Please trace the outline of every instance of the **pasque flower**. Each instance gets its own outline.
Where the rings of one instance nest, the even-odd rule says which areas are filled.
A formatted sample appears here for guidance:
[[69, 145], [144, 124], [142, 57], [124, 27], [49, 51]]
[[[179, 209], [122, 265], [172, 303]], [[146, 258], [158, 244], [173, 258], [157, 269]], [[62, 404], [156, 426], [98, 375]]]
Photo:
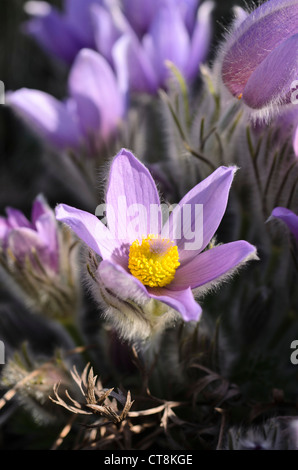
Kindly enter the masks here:
[[298, 215], [297, 215], [292, 211], [286, 208], [282, 207], [277, 207], [275, 208], [274, 208], [271, 214], [270, 219], [277, 218], [275, 219], [279, 219], [282, 221], [286, 224], [288, 228], [297, 240], [298, 240]]
[[167, 313], [179, 312], [185, 321], [198, 320], [202, 311], [193, 294], [193, 290], [203, 291], [232, 273], [237, 267], [249, 259], [256, 258], [256, 248], [245, 241], [237, 241], [207, 249], [210, 242], [220, 223], [226, 209], [229, 193], [236, 167], [221, 167], [187, 193], [169, 216], [168, 221], [163, 221], [159, 196], [154, 181], [146, 167], [128, 150], [122, 149], [113, 160], [111, 167], [106, 194], [106, 208], [107, 226], [94, 215], [60, 203], [56, 209], [56, 218], [70, 227], [100, 258], [97, 269], [93, 276], [96, 281], [96, 289], [101, 293], [104, 300], [119, 312], [110, 317], [127, 337], [138, 336], [147, 336], [156, 326], [158, 320], [164, 321], [167, 317]]
[[[200, 64], [206, 59], [210, 48], [213, 3], [209, 1], [203, 3], [198, 10], [192, 26], [186, 16], [181, 13], [182, 2], [163, 1], [154, 13], [146, 34], [141, 37], [137, 35], [133, 29], [124, 31], [114, 46], [116, 50], [114, 64], [119, 74], [123, 71], [127, 71], [131, 91], [155, 94], [159, 88], [165, 88], [171, 73], [166, 62], [172, 62], [181, 72], [187, 82], [193, 81], [198, 76]], [[192, 9], [187, 11], [193, 11], [193, 2], [191, 2]]]
[[239, 24], [234, 28], [224, 44], [221, 59], [221, 73], [224, 84], [235, 97], [241, 98], [250, 109], [261, 111], [269, 111], [279, 106], [291, 103], [291, 85], [298, 75], [298, 57], [297, 53], [298, 43], [298, 4], [296, 0], [269, 0], [260, 6], [250, 14]]
[[116, 77], [107, 61], [98, 53], [89, 49], [81, 49], [71, 69], [68, 80], [68, 87], [69, 97], [64, 101], [60, 101], [54, 97], [42, 91], [23, 88], [14, 92], [8, 93], [7, 102], [35, 131], [51, 145], [58, 149], [65, 150], [70, 149], [83, 150], [87, 153], [92, 154], [101, 148], [117, 130], [126, 108], [126, 90], [120, 87]]
[[6, 217], [0, 216], [0, 257], [1, 277], [14, 294], [19, 294], [20, 299], [34, 311], [54, 317], [65, 317], [69, 315], [74, 315], [79, 304], [80, 290], [77, 283], [76, 274], [73, 268], [76, 262], [75, 248], [76, 242], [73, 236], [60, 227], [56, 220], [54, 212], [49, 206], [43, 196], [39, 194], [33, 202], [30, 221], [20, 210], [10, 207], [6, 207]]
[[92, 21], [90, 13], [90, 7], [95, 4], [102, 5], [103, 0], [66, 0], [64, 3], [64, 11], [61, 12], [49, 3], [44, 1], [30, 1], [26, 3], [25, 8], [26, 12], [32, 17], [25, 25], [25, 31], [37, 40], [45, 51], [67, 63], [71, 63], [81, 48], [95, 48], [95, 44], [93, 30]]
[[55, 219], [53, 211], [51, 210], [42, 196], [38, 196], [33, 203], [30, 222], [22, 212], [14, 208], [6, 207], [6, 217], [0, 217], [0, 245], [2, 253], [10, 251], [12, 255], [20, 264], [24, 264], [27, 257], [39, 270], [39, 266], [36, 261], [37, 257], [44, 270], [48, 270], [53, 273], [57, 273], [59, 269], [58, 238], [57, 231], [57, 222]]

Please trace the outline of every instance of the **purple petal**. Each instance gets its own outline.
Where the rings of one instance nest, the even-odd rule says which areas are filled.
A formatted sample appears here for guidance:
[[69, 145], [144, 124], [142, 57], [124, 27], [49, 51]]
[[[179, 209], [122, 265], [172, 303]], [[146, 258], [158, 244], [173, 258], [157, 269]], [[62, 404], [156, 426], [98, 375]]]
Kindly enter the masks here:
[[284, 42], [280, 45], [264, 59], [262, 63], [258, 66], [250, 76], [245, 86], [243, 93], [243, 101], [250, 107], [254, 109], [259, 109], [267, 106], [271, 104], [287, 104], [291, 103], [291, 85], [297, 76], [298, 70], [298, 33]]
[[226, 53], [223, 58], [222, 73], [224, 82], [234, 96], [238, 96], [242, 93], [247, 82], [251, 74], [263, 61], [271, 52], [285, 41], [298, 32], [298, 4], [296, 0], [271, 0], [266, 2], [255, 10], [249, 16], [231, 35], [226, 45]]
[[57, 229], [57, 224], [53, 212], [47, 212], [39, 217], [35, 224], [37, 233], [41, 241], [47, 248], [49, 255], [49, 261], [51, 268], [58, 272], [59, 264], [59, 251]]
[[202, 313], [202, 310], [200, 306], [195, 300], [193, 296], [192, 292], [190, 288], [186, 288], [185, 290], [172, 290], [165, 288], [148, 288], [148, 290], [150, 297], [160, 301], [168, 305], [172, 308], [180, 313], [182, 317], [185, 321], [198, 321]]
[[32, 90], [23, 88], [14, 92], [9, 93], [7, 97], [7, 104], [11, 106], [34, 130], [53, 145], [61, 149], [78, 147], [80, 143], [81, 137], [77, 124], [73, 117], [68, 110], [65, 105], [47, 93], [37, 90]]
[[71, 28], [75, 35], [81, 42], [81, 47], [94, 47], [94, 41], [92, 24], [91, 17], [91, 7], [97, 4], [101, 5], [103, 3], [99, 0], [66, 0], [65, 4], [65, 8], [66, 12], [65, 17], [67, 19], [67, 23]]
[[179, 312], [185, 321], [198, 320], [201, 314], [201, 308], [197, 302], [196, 302], [190, 289], [186, 289], [185, 291], [171, 291], [164, 288], [147, 288], [137, 279], [120, 266], [106, 260], [101, 262], [98, 269], [98, 273], [101, 281], [107, 289], [114, 293], [115, 296], [123, 300], [131, 299], [138, 303], [142, 303], [152, 298], [164, 303]]
[[160, 204], [159, 197], [155, 183], [148, 169], [128, 150], [122, 149], [116, 156], [112, 163], [106, 196], [108, 225], [111, 231], [116, 234], [121, 240], [131, 242], [143, 236], [146, 236], [151, 233], [159, 234], [161, 226], [161, 215], [159, 210]]
[[236, 169], [236, 167], [227, 167], [221, 166], [210, 175], [186, 194], [173, 211], [162, 230], [162, 236], [169, 238], [177, 243], [181, 263], [193, 258], [205, 248], [215, 233], [221, 221], [226, 209], [230, 189]]
[[297, 126], [295, 131], [294, 133], [293, 142], [293, 146], [296, 157], [298, 157], [298, 126]]
[[241, 264], [249, 259], [256, 258], [256, 248], [245, 241], [237, 241], [217, 246], [211, 249], [199, 254], [182, 266], [178, 268], [174, 280], [168, 287], [168, 289], [175, 290], [185, 289], [190, 286], [193, 289], [206, 284], [230, 274]]
[[48, 213], [52, 213], [52, 211], [49, 207], [46, 201], [42, 195], [40, 195], [36, 197], [32, 206], [31, 217], [32, 224], [35, 226], [35, 224], [41, 216]]
[[160, 85], [163, 85], [170, 76], [169, 70], [165, 64], [166, 61], [172, 61], [178, 69], [183, 70], [188, 57], [190, 44], [189, 34], [177, 8], [173, 3], [167, 3], [166, 5], [161, 7], [157, 12], [152, 23], [149, 33], [152, 43], [150, 50], [155, 52], [151, 56], [152, 63], [158, 74]]
[[199, 71], [199, 66], [206, 58], [208, 54], [211, 42], [212, 32], [212, 18], [211, 14], [214, 8], [214, 3], [210, 1], [205, 1], [199, 9], [196, 22], [194, 31], [192, 35], [189, 54], [188, 57], [188, 61], [184, 69], [184, 73], [186, 78], [190, 80], [194, 79], [197, 75]]
[[76, 234], [79, 238], [104, 259], [112, 257], [113, 253], [119, 246], [118, 242], [113, 238], [111, 233], [108, 229], [95, 215], [63, 204], [59, 204], [56, 209], [56, 218], [70, 227]]
[[[26, 227], [22, 227], [11, 231], [8, 236], [7, 241], [7, 247], [10, 248], [13, 254], [18, 261], [22, 263], [26, 256], [31, 256], [33, 252], [39, 254], [44, 254], [47, 252], [47, 248], [42, 241], [36, 231]], [[47, 262], [47, 255], [43, 256], [43, 260]]]
[[298, 240], [298, 215], [297, 215], [290, 210], [286, 208], [281, 207], [277, 207], [272, 211], [270, 219], [273, 217], [277, 218], [281, 220], [286, 224], [297, 240]]
[[75, 61], [69, 76], [69, 88], [70, 94], [76, 102], [82, 130], [86, 136], [97, 135], [99, 141], [107, 139], [117, 128], [124, 113], [124, 100], [120, 93], [115, 76], [109, 64], [101, 55], [94, 51], [87, 49], [83, 49], [79, 53]]
[[153, 18], [160, 3], [160, 0], [141, 1], [139, 0], [122, 0], [123, 8], [125, 15], [126, 16], [136, 32], [140, 38], [147, 31], [150, 24]]
[[13, 208], [7, 207], [6, 210], [7, 218], [7, 222], [10, 228], [13, 229], [17, 228], [22, 227], [32, 228], [32, 225], [21, 211], [18, 210]]
[[11, 230], [11, 228], [8, 223], [6, 218], [1, 216], [0, 217], [0, 246], [6, 244], [6, 239], [8, 234]]
[[94, 5], [91, 11], [95, 42], [97, 49], [108, 61], [112, 66], [113, 62], [112, 50], [115, 43], [122, 34], [125, 34], [130, 31], [130, 27], [126, 19], [118, 8], [111, 8], [107, 9], [98, 5]]
[[[25, 31], [29, 34], [34, 37], [44, 50], [58, 58], [68, 63], [72, 62], [77, 52], [81, 46], [72, 29], [67, 23], [62, 15], [54, 8], [46, 10], [44, 15], [39, 15], [28, 21], [25, 25]], [[30, 2], [32, 5], [39, 2]]]
[[134, 92], [141, 92], [153, 94], [157, 92], [159, 85], [156, 71], [150, 61], [149, 58], [141, 44], [133, 34], [126, 34], [121, 37], [114, 46], [113, 55], [114, 62], [118, 77], [125, 77], [124, 82], [128, 82], [130, 89]]

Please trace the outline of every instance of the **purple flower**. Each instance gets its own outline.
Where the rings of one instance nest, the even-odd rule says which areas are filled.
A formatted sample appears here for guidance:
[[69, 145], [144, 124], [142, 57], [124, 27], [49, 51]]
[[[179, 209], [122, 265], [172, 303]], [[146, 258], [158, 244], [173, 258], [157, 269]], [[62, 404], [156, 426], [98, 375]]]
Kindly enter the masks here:
[[273, 219], [271, 218], [276, 218], [282, 220], [287, 226], [297, 240], [298, 240], [298, 217], [295, 213], [288, 209], [283, 207], [276, 207], [272, 212], [270, 217], [269, 220]]
[[155, 94], [159, 88], [166, 86], [171, 74], [166, 64], [167, 61], [172, 62], [180, 71], [188, 82], [194, 80], [198, 74], [200, 65], [206, 58], [209, 50], [211, 35], [211, 14], [214, 3], [207, 1], [198, 9], [197, 17], [193, 28], [190, 30], [176, 2], [163, 2], [154, 14], [147, 33], [140, 39], [132, 30], [122, 35], [114, 46], [114, 65], [119, 75], [123, 70], [127, 72], [131, 91], [142, 92]]
[[103, 5], [102, 0], [66, 0], [63, 14], [58, 10], [47, 2], [39, 1], [30, 1], [26, 3], [25, 9], [32, 17], [25, 25], [25, 31], [37, 40], [38, 43], [50, 54], [70, 64], [74, 59], [80, 49], [87, 48], [95, 48], [94, 38], [90, 7], [95, 4]]
[[[201, 314], [201, 308], [194, 298], [193, 290], [201, 292], [231, 274], [239, 265], [252, 258], [256, 258], [256, 248], [245, 241], [237, 241], [207, 249], [220, 223], [226, 208], [230, 188], [236, 167], [221, 167], [186, 194], [170, 215], [166, 222], [162, 221], [162, 209], [155, 184], [148, 170], [128, 150], [122, 149], [112, 162], [106, 193], [106, 209], [107, 226], [94, 215], [66, 205], [60, 204], [56, 209], [56, 218], [68, 225], [101, 259], [95, 274], [97, 281], [96, 288], [108, 304], [122, 312], [116, 316], [121, 324], [122, 317], [128, 317], [126, 336], [148, 334], [148, 325], [164, 317], [163, 312], [179, 312], [185, 321], [198, 320]], [[134, 320], [130, 318], [130, 311], [134, 312]], [[136, 325], [140, 324], [138, 331]]]
[[297, 53], [298, 43], [298, 4], [296, 0], [269, 0], [260, 6], [247, 17], [244, 21], [237, 25], [228, 38], [224, 47], [222, 57], [222, 80], [233, 96], [241, 98], [248, 107], [254, 110], [270, 111], [277, 107], [291, 103], [291, 85], [298, 75], [298, 57]]
[[25, 88], [9, 93], [7, 97], [7, 103], [26, 120], [32, 128], [54, 147], [62, 150], [73, 149], [85, 149], [89, 154], [93, 154], [101, 148], [117, 130], [126, 108], [126, 92], [124, 88], [120, 89], [117, 79], [107, 61], [98, 53], [89, 49], [83, 49], [79, 53], [70, 71], [68, 82], [69, 97], [63, 102], [44, 92]]
[[54, 274], [59, 271], [59, 257], [57, 227], [57, 222], [55, 218], [54, 213], [49, 207], [42, 196], [38, 196], [33, 203], [31, 217], [31, 222], [26, 218], [23, 213], [16, 209], [8, 207], [6, 210], [6, 217], [0, 217], [0, 246], [2, 253], [11, 253], [20, 265], [25, 265], [26, 260], [29, 260], [32, 266], [39, 272], [42, 264], [42, 270], [46, 270]]
[[[161, 4], [166, 4], [168, 0], [152, 0], [149, 2], [141, 2], [138, 0], [122, 0], [123, 11], [136, 34], [140, 37], [144, 36], [148, 31], [153, 20], [157, 10], [159, 9]], [[190, 29], [193, 28], [196, 11], [198, 4], [198, 0], [172, 0], [171, 3], [178, 7], [181, 17]]]

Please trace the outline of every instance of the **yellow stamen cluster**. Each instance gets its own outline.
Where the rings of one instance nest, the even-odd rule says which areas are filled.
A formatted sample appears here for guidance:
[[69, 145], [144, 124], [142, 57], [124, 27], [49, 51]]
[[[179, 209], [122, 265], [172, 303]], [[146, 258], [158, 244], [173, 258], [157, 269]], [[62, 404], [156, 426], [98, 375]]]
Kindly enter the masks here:
[[137, 240], [132, 243], [129, 253], [129, 261], [128, 266], [131, 274], [139, 280], [145, 285], [151, 287], [163, 287], [169, 284], [174, 278], [177, 269], [180, 264], [179, 261], [179, 255], [177, 246], [169, 240], [160, 238], [154, 235], [150, 235], [146, 239], [144, 237], [140, 245], [139, 240]]

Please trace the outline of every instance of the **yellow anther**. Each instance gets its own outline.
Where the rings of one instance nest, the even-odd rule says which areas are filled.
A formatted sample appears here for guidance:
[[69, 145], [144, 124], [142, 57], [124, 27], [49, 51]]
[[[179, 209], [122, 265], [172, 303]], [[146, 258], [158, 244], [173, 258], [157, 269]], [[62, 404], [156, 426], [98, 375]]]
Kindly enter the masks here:
[[180, 264], [179, 261], [179, 255], [177, 246], [170, 240], [160, 238], [154, 235], [150, 235], [146, 238], [143, 238], [141, 245], [138, 239], [132, 243], [129, 253], [129, 261], [128, 266], [131, 273], [134, 276], [145, 285], [151, 287], [163, 287], [169, 284], [174, 278], [177, 269]]

